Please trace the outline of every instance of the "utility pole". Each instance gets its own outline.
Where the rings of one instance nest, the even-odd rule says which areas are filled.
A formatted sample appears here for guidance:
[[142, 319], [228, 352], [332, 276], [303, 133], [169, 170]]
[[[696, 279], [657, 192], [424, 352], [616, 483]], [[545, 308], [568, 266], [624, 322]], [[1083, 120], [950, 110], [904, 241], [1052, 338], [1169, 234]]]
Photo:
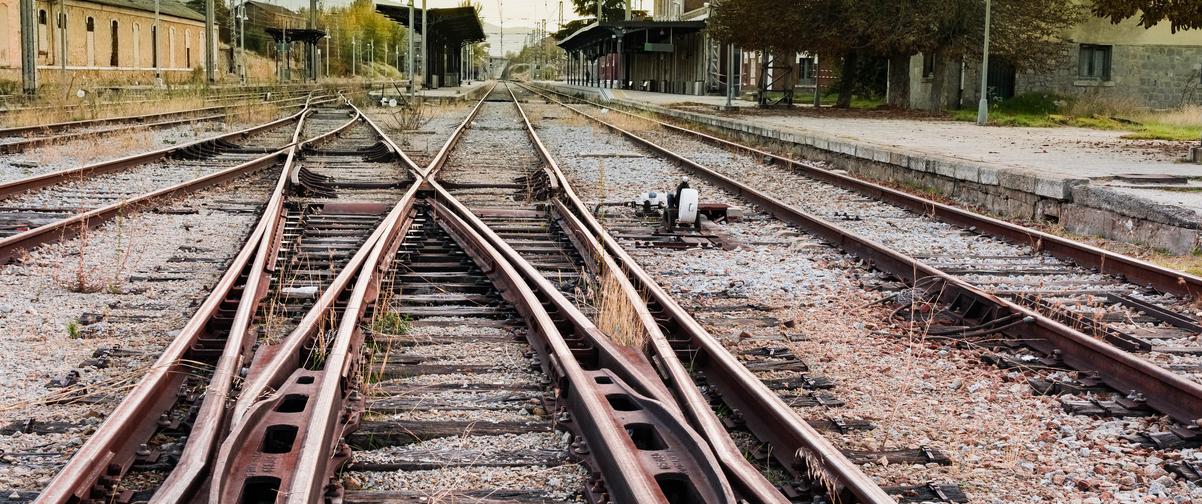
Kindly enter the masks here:
[[28, 95], [34, 95], [37, 91], [37, 47], [35, 9], [34, 0], [20, 0], [21, 53], [23, 92]]
[[732, 102], [735, 88], [735, 70], [736, 66], [735, 57], [735, 47], [733, 43], [730, 42], [728, 52], [727, 78], [726, 99], [726, 108], [729, 109], [733, 106]]
[[239, 68], [240, 76], [240, 80], [244, 85], [246, 82], [246, 67], [245, 44], [245, 21], [247, 17], [245, 0], [242, 0], [240, 8], [240, 15], [238, 20], [239, 28], [239, 55], [240, 63]]
[[504, 37], [504, 21], [502, 9], [503, 4], [503, 0], [498, 0], [498, 13], [500, 25], [500, 55], [503, 60], [505, 56]]
[[429, 53], [428, 44], [428, 33], [427, 0], [422, 0], [422, 20], [421, 24], [422, 28], [421, 37], [421, 71], [423, 87], [429, 82], [428, 71], [428, 63], [427, 61]]
[[[307, 52], [307, 60], [306, 65], [307, 69], [306, 76], [316, 82], [319, 70], [318, 69], [317, 50], [316, 39], [311, 43], [306, 42]], [[318, 7], [317, 0], [310, 0], [309, 18], [306, 26], [310, 30], [316, 29], [316, 16]]]
[[159, 21], [160, 17], [160, 0], [155, 0], [154, 5], [155, 7], [152, 34], [153, 32], [152, 41], [153, 46], [152, 50], [154, 59], [155, 79], [156, 87], [163, 87], [163, 81], [161, 71], [159, 45], [160, 25]]
[[[977, 124], [983, 126], [987, 124], [988, 120], [988, 99], [987, 95], [990, 35], [991, 7], [991, 0], [986, 0], [984, 41], [982, 59], [981, 73], [980, 96], [977, 120]], [[935, 78], [941, 78], [938, 74]]]
[[357, 40], [355, 36], [352, 36], [352, 78], [357, 76], [356, 60], [357, 56]]
[[325, 37], [326, 45], [325, 55], [326, 63], [325, 74], [328, 79], [330, 76], [330, 60], [331, 56], [330, 49], [330, 42], [332, 37], [328, 33]]
[[[62, 76], [62, 82], [65, 86], [67, 82], [66, 78], [67, 56], [67, 15], [66, 11], [65, 0], [60, 0], [59, 26], [60, 30], [60, 65]], [[157, 16], [158, 0], [156, 0], [156, 20]]]
[[216, 47], [214, 34], [215, 20], [215, 0], [205, 0], [205, 45], [204, 49], [205, 55], [205, 72], [206, 78], [205, 83], [206, 87], [215, 82], [215, 67], [214, 48]]
[[409, 0], [408, 4], [409, 16], [409, 35], [408, 37], [407, 72], [409, 80], [409, 90], [411, 101], [415, 93], [414, 62], [414, 41], [416, 33], [414, 25], [414, 5], [413, 0]]

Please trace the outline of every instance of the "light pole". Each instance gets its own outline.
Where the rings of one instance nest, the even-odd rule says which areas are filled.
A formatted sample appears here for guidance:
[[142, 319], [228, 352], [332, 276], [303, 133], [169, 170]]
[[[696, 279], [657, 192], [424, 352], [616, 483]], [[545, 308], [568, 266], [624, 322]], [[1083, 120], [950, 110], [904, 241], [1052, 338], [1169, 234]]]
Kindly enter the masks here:
[[409, 0], [408, 4], [409, 24], [409, 31], [407, 39], [408, 47], [407, 59], [406, 60], [409, 83], [409, 91], [411, 103], [415, 93], [414, 62], [414, 40], [416, 33], [414, 26], [414, 5], [413, 0]]
[[984, 43], [983, 49], [981, 71], [980, 97], [978, 111], [977, 124], [983, 126], [987, 124], [988, 118], [988, 103], [987, 90], [988, 76], [989, 54], [990, 34], [991, 0], [985, 0], [985, 20]]
[[325, 74], [328, 79], [330, 76], [330, 59], [331, 55], [330, 50], [330, 42], [332, 37], [328, 34], [323, 37], [326, 43], [325, 55], [326, 63], [326, 70]]
[[352, 78], [357, 76], [356, 60], [357, 56], [357, 40], [355, 36], [352, 36]]

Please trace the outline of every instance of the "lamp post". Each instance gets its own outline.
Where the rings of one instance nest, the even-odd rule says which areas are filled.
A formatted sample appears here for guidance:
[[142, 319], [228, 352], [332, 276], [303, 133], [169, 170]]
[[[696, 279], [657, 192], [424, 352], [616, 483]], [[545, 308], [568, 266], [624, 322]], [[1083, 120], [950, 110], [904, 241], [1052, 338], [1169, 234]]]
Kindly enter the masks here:
[[984, 40], [981, 70], [980, 96], [977, 120], [977, 124], [983, 126], [987, 124], [988, 118], [988, 99], [987, 94], [988, 76], [989, 54], [990, 34], [991, 0], [985, 0], [985, 23]]

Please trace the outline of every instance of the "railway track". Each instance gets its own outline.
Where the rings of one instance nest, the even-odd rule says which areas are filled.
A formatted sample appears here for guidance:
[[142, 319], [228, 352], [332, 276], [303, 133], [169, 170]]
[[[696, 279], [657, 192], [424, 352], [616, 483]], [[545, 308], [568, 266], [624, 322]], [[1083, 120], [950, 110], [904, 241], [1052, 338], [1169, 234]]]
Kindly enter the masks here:
[[[157, 365], [39, 498], [42, 502], [207, 500], [217, 502], [572, 501], [659, 502], [966, 501], [955, 484], [935, 481], [881, 489], [856, 466], [883, 458], [895, 463], [939, 464], [938, 449], [842, 453], [820, 431], [844, 433], [871, 426], [837, 417], [803, 419], [794, 408], [834, 401], [800, 357], [770, 343], [730, 347], [690, 314], [641, 264], [695, 247], [722, 250], [746, 239], [770, 248], [775, 218], [863, 256], [886, 274], [877, 286], [892, 290], [900, 314], [931, 325], [939, 336], [966, 340], [993, 332], [1029, 336], [1034, 329], [1058, 332], [1042, 341], [994, 348], [999, 362], [1037, 362], [1051, 369], [1097, 369], [1098, 374], [1057, 383], [1032, 382], [1044, 392], [1111, 394], [1097, 383], [1126, 384], [1146, 363], [1129, 352], [1187, 354], [1161, 343], [1183, 328], [1188, 298], [1178, 290], [1135, 286], [1037, 251], [952, 228], [928, 215], [916, 215], [843, 189], [837, 191], [787, 177], [798, 195], [777, 194], [764, 166], [736, 171], [731, 151], [699, 146], [650, 127], [621, 133], [694, 171], [725, 200], [741, 198], [762, 209], [745, 213], [750, 225], [665, 232], [637, 210], [589, 203], [580, 198], [518, 103], [535, 95], [499, 85], [476, 106], [426, 168], [419, 167], [357, 109], [318, 106], [303, 118], [286, 147], [275, 192], [262, 219], [222, 279]], [[1189, 382], [1168, 373], [1142, 377], [1143, 398], [1094, 399], [1081, 413], [1127, 415], [1156, 410], [1182, 421], [1193, 405], [1167, 405], [1155, 379], [1189, 393]], [[1054, 284], [1049, 305], [1071, 311], [1083, 291], [1140, 312], [1121, 317], [1062, 315], [1021, 296]], [[1070, 340], [1133, 367], [1109, 378], [1101, 357], [1083, 365]], [[948, 245], [938, 254], [921, 255], [916, 235], [933, 231]], [[1106, 350], [1117, 333], [1147, 340], [1144, 349]], [[706, 207], [714, 219], [733, 218], [730, 207]], [[1185, 425], [1173, 431], [1179, 445], [1192, 441]], [[820, 194], [828, 204], [798, 210]], [[686, 149], [706, 164], [673, 153]], [[587, 188], [594, 199], [606, 189]]]
[[[73, 109], [82, 115], [88, 115], [84, 107], [94, 107], [98, 109], [153, 103], [165, 98], [169, 99], [180, 95], [168, 93], [156, 98], [130, 99], [100, 100], [93, 103], [79, 103], [72, 105], [41, 106], [0, 108], [0, 122], [7, 121], [6, 117], [11, 115], [35, 113], [52, 113], [64, 110]], [[239, 102], [250, 100], [263, 99], [272, 94], [280, 99], [302, 97], [312, 92], [310, 88], [292, 89], [281, 89], [270, 87], [263, 87], [258, 91], [243, 91], [235, 93], [213, 95], [203, 97], [203, 102], [218, 105], [229, 105]]]
[[81, 167], [21, 179], [0, 184], [0, 242], [0, 260], [10, 261], [23, 251], [39, 244], [72, 236], [122, 213], [268, 167], [294, 143], [294, 125], [311, 110], [307, 108], [296, 114], [250, 128], [203, 140]]
[[[171, 112], [161, 112], [139, 115], [5, 128], [0, 128], [0, 154], [8, 154], [19, 153], [37, 147], [74, 140], [135, 130], [168, 128], [182, 125], [226, 120], [234, 114], [229, 111], [230, 105], [220, 105], [195, 109]], [[309, 98], [305, 96], [287, 98], [260, 102], [264, 105], [273, 105], [284, 109], [304, 107]]]
[[[1098, 380], [1120, 392], [1137, 391], [1137, 398], [1092, 406], [1121, 415], [1152, 408], [1188, 425], [1202, 414], [1202, 389], [1196, 383], [1199, 324], [1196, 302], [1202, 279], [1030, 229], [1023, 228], [836, 174], [830, 171], [682, 129], [648, 121], [646, 133], [620, 132], [650, 149], [678, 160], [696, 173], [770, 210], [776, 217], [809, 230], [873, 262], [879, 269], [920, 285], [919, 300], [942, 302], [949, 333], [989, 330], [1027, 339], [1027, 346], [1052, 365], [1097, 372], [1084, 383], [1077, 380], [1042, 385], [1055, 390], [1096, 390]], [[725, 148], [766, 156], [779, 166], [733, 162]], [[712, 161], [702, 163], [676, 153], [683, 145]], [[770, 185], [769, 176], [785, 178]], [[795, 193], [784, 192], [782, 182]], [[820, 206], [815, 194], [823, 194]], [[756, 169], [767, 175], [755, 177]]]
[[[636, 346], [624, 346], [594, 325], [611, 307], [575, 308], [589, 300], [577, 290], [590, 274], [611, 283], [617, 302], [640, 307], [638, 295], [597, 243], [584, 255], [585, 228], [553, 192], [521, 197], [514, 184], [500, 183], [493, 194], [459, 194], [513, 213], [544, 212], [514, 228], [469, 209], [431, 177], [422, 184], [380, 183], [402, 166], [409, 175], [462, 172], [490, 134], [515, 142], [527, 134], [490, 105], [514, 112], [511, 95], [507, 103], [481, 103], [426, 171], [415, 166], [388, 141], [368, 143], [375, 125], [358, 119], [335, 135], [295, 145], [264, 219], [216, 289], [159, 363], [163, 371], [145, 379], [40, 497], [44, 503], [80, 498], [174, 502], [204, 496], [219, 502], [311, 502], [323, 496], [354, 502], [415, 499], [502, 498], [507, 501], [733, 502], [736, 495], [758, 502], [788, 502], [788, 498], [744, 459], [648, 312], [639, 313], [636, 324], [649, 333], [656, 364]], [[810, 477], [805, 495], [886, 503], [890, 499], [816, 437], [803, 447], [829, 450], [785, 455], [806, 460], [793, 471]], [[537, 158], [529, 155], [486, 169], [491, 178], [532, 176], [531, 183], [552, 190], [563, 176], [526, 165]], [[193, 371], [193, 383], [173, 372], [202, 341], [212, 381]], [[780, 405], [757, 406], [765, 422], [790, 422], [788, 439], [811, 434]], [[237, 402], [225, 409], [240, 356], [251, 356]], [[151, 432], [191, 425], [183, 450]], [[293, 218], [289, 210], [304, 204], [319, 204], [330, 220]], [[189, 421], [148, 423], [162, 408], [184, 410]], [[162, 457], [172, 469], [129, 472], [129, 466]], [[182, 386], [185, 391], [172, 407], [154, 399]], [[569, 232], [541, 226], [553, 213], [568, 223]], [[765, 394], [747, 379], [719, 379], [715, 382], [751, 386], [753, 396]], [[100, 457], [109, 473], [93, 479], [88, 469]], [[570, 279], [565, 272], [591, 262], [601, 265]], [[350, 171], [320, 171], [327, 165], [354, 166]], [[138, 438], [155, 440], [152, 446], [132, 447]], [[386, 168], [370, 177], [366, 164]], [[280, 239], [297, 246], [271, 246]]]
[[250, 353], [283, 337], [318, 299], [317, 292], [335, 279], [333, 273], [352, 257], [389, 205], [355, 200], [353, 194], [364, 189], [345, 185], [336, 176], [324, 181], [324, 189], [338, 194], [309, 195], [313, 188], [289, 182], [314, 164], [309, 157], [325, 158], [321, 163], [350, 163], [378, 158], [378, 137], [372, 137], [355, 111], [346, 107], [321, 107], [292, 129], [296, 137], [288, 149], [287, 159], [276, 160], [274, 192], [259, 223], [218, 284], [143, 381], [124, 400], [38, 498], [44, 502], [83, 500], [177, 502], [176, 495], [196, 490], [211, 467], [212, 454], [225, 427], [226, 398], [236, 396], [240, 364]]

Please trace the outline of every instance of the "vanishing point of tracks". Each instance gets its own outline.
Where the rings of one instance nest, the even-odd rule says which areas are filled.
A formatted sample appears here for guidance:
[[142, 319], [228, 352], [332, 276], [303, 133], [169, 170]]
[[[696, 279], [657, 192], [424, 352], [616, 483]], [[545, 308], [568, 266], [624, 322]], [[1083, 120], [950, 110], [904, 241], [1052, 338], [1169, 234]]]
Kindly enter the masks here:
[[[842, 453], [816, 429], [849, 428], [800, 417], [790, 405], [820, 386], [794, 356], [765, 347], [755, 355], [734, 355], [673, 299], [621, 244], [635, 242], [665, 250], [730, 244], [711, 223], [701, 230], [666, 232], [639, 215], [601, 222], [569, 183], [514, 95], [533, 96], [503, 83], [476, 105], [428, 167], [418, 167], [368, 118], [350, 106], [310, 106], [288, 123], [290, 136], [257, 133], [255, 147], [223, 141], [199, 151], [221, 174], [257, 162], [276, 168], [276, 187], [257, 226], [220, 281], [148, 373], [39, 496], [40, 502], [549, 502], [830, 502], [963, 499], [953, 484], [882, 489], [859, 470], [859, 459], [885, 454]], [[926, 318], [949, 338], [998, 333], [1023, 339], [1024, 347], [999, 352], [999, 362], [1036, 352], [1048, 367], [1080, 371], [1082, 379], [1036, 384], [1054, 390], [1121, 391], [1118, 399], [1090, 403], [1110, 415], [1154, 410], [1179, 421], [1181, 442], [1186, 442], [1202, 396], [1194, 381], [1135, 356], [1135, 352], [1188, 355], [1181, 341], [1198, 321], [1180, 312], [1202, 282], [1132, 260], [910, 197], [781, 158], [775, 162], [841, 188], [837, 204], [807, 210], [736, 181], [752, 173], [722, 173], [657, 145], [675, 131], [655, 140], [624, 133], [774, 217], [861, 256], [895, 281], [899, 312]], [[132, 191], [85, 200], [51, 182], [12, 207], [31, 232], [72, 217], [44, 201], [98, 210], [134, 202]], [[997, 239], [936, 228], [944, 235], [991, 241], [985, 252], [894, 250], [915, 239], [902, 224], [920, 221], [927, 227], [975, 222], [975, 232], [1035, 245], [1036, 255]], [[862, 237], [884, 220], [902, 236]], [[1088, 300], [1100, 316], [1086, 317], [1077, 300]], [[111, 181], [114, 187], [132, 186], [133, 177]]]

